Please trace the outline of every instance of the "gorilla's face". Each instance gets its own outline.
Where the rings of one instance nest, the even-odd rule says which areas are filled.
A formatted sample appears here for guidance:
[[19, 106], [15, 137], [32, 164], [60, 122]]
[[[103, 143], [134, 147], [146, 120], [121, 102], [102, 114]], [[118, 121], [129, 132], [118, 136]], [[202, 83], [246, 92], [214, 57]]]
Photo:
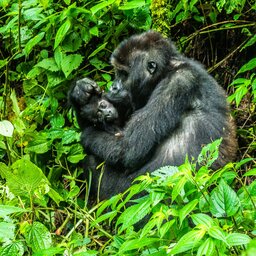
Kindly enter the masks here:
[[115, 69], [116, 74], [113, 86], [121, 83], [121, 87], [128, 91], [131, 95], [136, 109], [137, 109], [145, 105], [152, 92], [161, 79], [167, 74], [168, 64], [170, 60], [170, 55], [175, 56], [176, 52], [172, 50], [172, 45], [161, 37], [160, 38], [158, 33], [152, 32], [131, 37], [129, 40], [123, 42], [113, 53], [111, 57], [111, 62]]

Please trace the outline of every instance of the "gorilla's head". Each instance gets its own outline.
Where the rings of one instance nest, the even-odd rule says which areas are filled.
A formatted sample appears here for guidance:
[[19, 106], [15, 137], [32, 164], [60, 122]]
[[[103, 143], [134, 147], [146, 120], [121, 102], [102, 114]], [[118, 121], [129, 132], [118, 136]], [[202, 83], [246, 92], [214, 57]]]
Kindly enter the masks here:
[[116, 75], [113, 86], [117, 83], [122, 84], [122, 88], [130, 92], [136, 109], [144, 106], [155, 87], [167, 74], [169, 64], [171, 59], [176, 57], [178, 53], [171, 41], [163, 38], [161, 34], [153, 31], [149, 31], [142, 34], [133, 36], [121, 43], [113, 53], [111, 57], [111, 62], [115, 69]]

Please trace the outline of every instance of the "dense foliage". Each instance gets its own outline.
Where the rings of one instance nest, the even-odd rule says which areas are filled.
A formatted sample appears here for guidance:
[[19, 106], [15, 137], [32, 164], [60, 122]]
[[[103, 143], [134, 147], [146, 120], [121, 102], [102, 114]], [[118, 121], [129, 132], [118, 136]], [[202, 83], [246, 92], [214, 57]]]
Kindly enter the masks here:
[[[173, 1], [161, 0], [128, 0], [80, 1], [64, 0], [60, 1], [44, 0], [0, 0], [0, 82], [0, 161], [0, 255], [153, 255], [256, 255], [256, 183], [255, 179], [256, 123], [255, 115], [256, 99], [256, 4], [254, 0], [212, 0], [207, 2], [196, 0]], [[172, 38], [186, 55], [201, 61], [227, 91], [238, 128], [239, 152], [237, 162], [229, 164], [220, 170], [212, 171], [209, 166], [217, 157], [219, 140], [205, 147], [197, 160], [178, 167], [163, 167], [152, 174], [139, 177], [132, 187], [122, 195], [117, 195], [105, 202], [100, 202], [93, 208], [87, 208], [88, 184], [78, 176], [82, 173], [81, 162], [85, 155], [79, 142], [80, 132], [74, 115], [67, 101], [67, 92], [74, 77], [88, 76], [96, 81], [105, 89], [109, 88], [114, 73], [109, 63], [109, 56], [120, 41], [129, 35], [152, 28], [157, 30]], [[205, 164], [198, 172], [195, 167], [197, 161]], [[104, 165], [100, 165], [98, 171], [104, 171]], [[135, 196], [143, 190], [143, 197]]]

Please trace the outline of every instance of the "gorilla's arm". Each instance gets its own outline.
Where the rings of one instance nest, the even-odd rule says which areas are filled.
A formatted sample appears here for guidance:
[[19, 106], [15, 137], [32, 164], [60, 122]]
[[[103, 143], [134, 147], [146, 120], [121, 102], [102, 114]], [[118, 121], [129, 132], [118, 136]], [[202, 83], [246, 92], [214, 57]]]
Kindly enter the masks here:
[[147, 104], [142, 108], [135, 112], [125, 126], [123, 132], [123, 137], [117, 138], [103, 131], [98, 131], [90, 127], [85, 129], [82, 136], [82, 143], [86, 150], [97, 156], [111, 165], [119, 165], [130, 171], [140, 166], [147, 161], [155, 147], [171, 134], [171, 133], [178, 125], [182, 118], [182, 115], [191, 108], [192, 102], [196, 95], [196, 91], [198, 91], [196, 79], [191, 70], [187, 68], [183, 68], [172, 73], [158, 84], [152, 94]]

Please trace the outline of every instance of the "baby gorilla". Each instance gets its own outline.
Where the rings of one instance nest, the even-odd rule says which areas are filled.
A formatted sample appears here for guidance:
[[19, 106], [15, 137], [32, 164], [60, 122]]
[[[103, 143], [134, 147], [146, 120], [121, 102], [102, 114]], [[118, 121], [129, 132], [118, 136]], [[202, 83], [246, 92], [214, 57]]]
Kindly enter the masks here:
[[91, 121], [94, 126], [99, 129], [115, 135], [116, 137], [121, 136], [121, 131], [122, 123], [122, 118], [120, 117], [118, 112], [114, 105], [110, 103], [107, 99], [103, 98], [99, 98], [98, 96], [93, 96], [90, 101], [90, 104], [89, 104], [81, 109], [83, 115], [87, 117], [87, 119]]
[[[127, 90], [124, 89], [120, 83], [117, 83], [111, 87], [107, 93], [103, 93], [95, 82], [87, 78], [84, 78], [76, 82], [77, 86], [73, 88], [73, 93], [69, 95], [70, 100], [73, 107], [76, 111], [77, 115], [77, 119], [80, 126], [83, 127], [87, 125], [91, 125], [98, 130], [102, 130], [114, 135], [118, 137], [122, 136], [121, 128], [125, 125], [125, 122], [134, 110], [130, 94]], [[84, 101], [89, 103], [86, 105], [82, 104]], [[76, 101], [72, 98], [75, 97]]]

